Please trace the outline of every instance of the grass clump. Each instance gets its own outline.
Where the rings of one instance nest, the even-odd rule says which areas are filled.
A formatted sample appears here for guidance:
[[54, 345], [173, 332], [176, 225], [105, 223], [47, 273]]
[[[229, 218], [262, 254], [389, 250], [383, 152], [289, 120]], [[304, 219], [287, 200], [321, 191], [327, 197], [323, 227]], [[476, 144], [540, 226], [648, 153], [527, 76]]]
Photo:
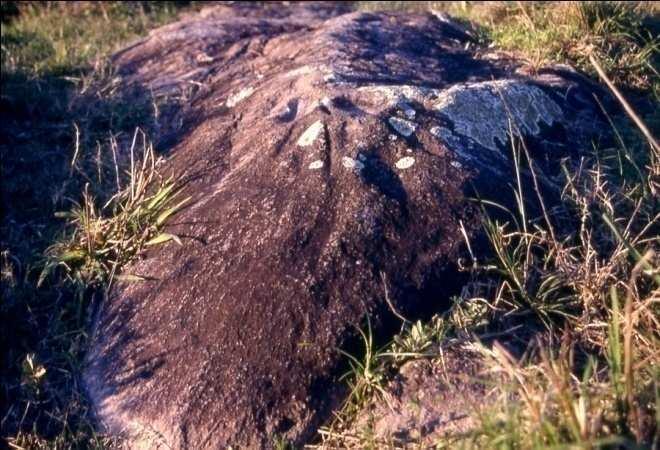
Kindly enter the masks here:
[[[565, 185], [562, 204], [552, 215], [553, 223], [539, 220], [532, 229], [487, 219], [486, 227], [497, 258], [493, 267], [500, 279], [497, 290], [491, 296], [494, 308], [487, 322], [515, 324], [513, 317], [530, 313], [544, 325], [534, 338], [517, 335], [528, 346], [525, 354], [517, 359], [501, 346], [478, 345], [490, 370], [504, 375], [508, 382], [499, 388], [500, 400], [480, 414], [474, 432], [467, 441], [468, 447], [507, 448], [542, 448], [559, 445], [569, 445], [579, 448], [599, 448], [606, 445], [634, 446], [651, 444], [657, 430], [656, 422], [658, 369], [657, 311], [660, 283], [658, 257], [656, 188], [650, 175], [658, 166], [657, 155], [651, 154], [651, 161], [644, 171], [646, 191], [635, 181], [622, 179], [618, 170], [600, 160], [565, 169]], [[619, 306], [619, 297], [625, 297], [625, 309]]]
[[172, 240], [181, 245], [180, 239], [175, 235], [163, 232], [162, 228], [170, 217], [186, 204], [189, 198], [178, 199], [179, 188], [173, 178], [161, 179], [156, 169], [157, 161], [152, 145], [147, 143], [145, 135], [141, 133], [143, 144], [141, 163], [136, 164], [134, 150], [139, 130], [136, 130], [130, 151], [131, 161], [127, 186], [121, 188], [118, 169], [116, 175], [118, 191], [98, 210], [97, 202], [90, 193], [86, 184], [81, 203], [76, 205], [70, 212], [58, 213], [59, 217], [66, 218], [69, 235], [46, 250], [47, 261], [39, 280], [43, 280], [57, 268], [61, 268], [64, 276], [75, 285], [83, 288], [108, 284], [119, 271], [145, 247], [160, 244]]

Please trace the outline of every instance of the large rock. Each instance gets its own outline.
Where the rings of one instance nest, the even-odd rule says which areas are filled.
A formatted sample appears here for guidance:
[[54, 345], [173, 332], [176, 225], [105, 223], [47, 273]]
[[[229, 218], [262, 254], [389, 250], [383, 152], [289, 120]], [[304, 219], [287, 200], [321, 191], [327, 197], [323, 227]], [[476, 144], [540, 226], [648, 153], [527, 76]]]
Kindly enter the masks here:
[[521, 62], [477, 48], [467, 32], [447, 18], [430, 14], [350, 13], [325, 5], [269, 5], [261, 9], [245, 5], [216, 7], [158, 30], [115, 56], [124, 84], [139, 84], [159, 95], [186, 96], [182, 108], [163, 125], [161, 145], [171, 152], [165, 169], [184, 176], [194, 203], [178, 215], [170, 230], [183, 238], [186, 245], [168, 244], [154, 249], [126, 270], [150, 281], [117, 284], [99, 308], [84, 379], [100, 421], [113, 433], [123, 433], [134, 448], [221, 448], [233, 443], [253, 447], [269, 446], [276, 434], [300, 443], [309, 440], [343, 393], [336, 378], [342, 360], [338, 352], [368, 313], [378, 328], [393, 315], [384, 299], [386, 289], [393, 306], [411, 316], [421, 309], [441, 308], [459, 285], [454, 261], [462, 243], [461, 222], [470, 234], [479, 228], [476, 210], [465, 197], [470, 184], [491, 198], [508, 194], [512, 171], [506, 143], [510, 116], [514, 129], [525, 135], [550, 180], [553, 162], [576, 153], [601, 126], [587, 82], [571, 71], [554, 69], [527, 75]]

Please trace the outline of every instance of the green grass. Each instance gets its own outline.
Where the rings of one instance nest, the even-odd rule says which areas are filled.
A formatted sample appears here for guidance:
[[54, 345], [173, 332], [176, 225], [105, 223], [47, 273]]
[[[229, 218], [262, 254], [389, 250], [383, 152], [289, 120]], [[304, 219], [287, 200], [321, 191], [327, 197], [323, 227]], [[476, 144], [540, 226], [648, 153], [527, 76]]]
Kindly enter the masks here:
[[492, 41], [501, 48], [522, 51], [536, 66], [558, 61], [566, 61], [588, 73], [595, 74], [588, 60], [588, 54], [593, 53], [603, 63], [607, 72], [619, 84], [638, 89], [652, 89], [656, 96], [660, 95], [658, 81], [658, 71], [660, 44], [660, 20], [652, 15], [648, 6], [638, 3], [610, 2], [571, 2], [564, 4], [538, 5], [518, 4], [514, 12], [508, 11], [501, 22], [492, 21], [487, 25]]
[[184, 2], [82, 2], [75, 4], [52, 2], [44, 5], [36, 2], [27, 2], [20, 6], [20, 16], [3, 25], [2, 36], [2, 61], [3, 69], [9, 71], [23, 71], [35, 75], [73, 75], [81, 69], [96, 64], [98, 58], [105, 58], [128, 42], [146, 34], [149, 30], [172, 20]]
[[[160, 180], [152, 164], [158, 156], [146, 138], [131, 149], [131, 140], [138, 126], [148, 132], [155, 123], [154, 105], [169, 99], [154, 99], [144, 92], [122, 92], [115, 81], [112, 67], [106, 62], [110, 53], [156, 26], [175, 19], [182, 5], [171, 2], [152, 4], [145, 2], [69, 3], [2, 2], [1, 55], [2, 60], [0, 110], [2, 194], [2, 220], [0, 224], [1, 304], [0, 347], [4, 349], [0, 363], [0, 437], [18, 448], [106, 448], [112, 441], [97, 433], [78, 379], [87, 336], [86, 307], [97, 287], [105, 283], [151, 239], [163, 240], [160, 228], [168, 210], [175, 206], [172, 180]], [[166, 192], [160, 203], [153, 200], [158, 193]], [[134, 151], [134, 164], [125, 156]]]
[[594, 76], [595, 72], [589, 63], [588, 57], [591, 52], [601, 60], [610, 76], [619, 84], [629, 89], [644, 91], [651, 90], [656, 99], [660, 99], [660, 10], [655, 2], [452, 2], [434, 1], [388, 2], [379, 1], [375, 2], [357, 2], [358, 9], [379, 10], [446, 11], [461, 19], [473, 24], [483, 44], [492, 44], [498, 49], [515, 52], [528, 60], [533, 69], [549, 63], [568, 63]]
[[[81, 204], [75, 203], [73, 209], [67, 212], [59, 212], [57, 216], [67, 219], [66, 236], [45, 250], [46, 261], [38, 283], [38, 287], [50, 276], [59, 271], [58, 276], [83, 291], [90, 287], [100, 287], [108, 285], [114, 277], [121, 277], [120, 270], [146, 247], [162, 244], [171, 240], [182, 246], [181, 240], [175, 235], [161, 231], [169, 218], [185, 206], [190, 198], [178, 198], [180, 187], [171, 177], [163, 181], [156, 169], [157, 161], [152, 145], [146, 142], [144, 134], [136, 130], [130, 150], [131, 162], [125, 186], [120, 185], [119, 167], [116, 167], [117, 192], [99, 209], [97, 200], [89, 194], [89, 185], [85, 186]], [[138, 135], [142, 135], [143, 148], [141, 154], [135, 155], [135, 146]]]

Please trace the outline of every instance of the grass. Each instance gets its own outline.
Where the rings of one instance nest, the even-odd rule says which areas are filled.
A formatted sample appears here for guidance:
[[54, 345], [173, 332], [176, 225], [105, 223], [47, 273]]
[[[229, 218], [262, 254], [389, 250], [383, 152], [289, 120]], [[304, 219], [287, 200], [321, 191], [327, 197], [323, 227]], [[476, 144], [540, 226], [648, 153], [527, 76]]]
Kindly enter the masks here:
[[19, 16], [3, 25], [2, 40], [3, 47], [2, 62], [5, 71], [26, 71], [33, 75], [62, 75], [73, 76], [81, 68], [97, 62], [97, 58], [103, 58], [120, 49], [122, 45], [145, 34], [151, 29], [172, 20], [183, 5], [190, 2], [80, 2], [73, 4], [50, 2], [43, 4], [36, 2], [27, 2], [18, 6]]
[[[448, 313], [428, 324], [407, 325], [401, 335], [396, 337], [367, 380], [363, 370], [354, 370], [351, 388], [379, 381], [370, 398], [364, 394], [337, 414], [338, 418], [320, 433], [320, 448], [401, 448], [423, 444], [419, 442], [392, 442], [391, 437], [375, 437], [363, 421], [355, 420], [389, 395], [387, 374], [415, 353], [440, 362], [443, 347], [467, 342], [481, 357], [484, 371], [499, 376], [491, 390], [496, 400], [487, 405], [475, 405], [471, 417], [474, 425], [468, 433], [447, 436], [434, 444], [442, 448], [643, 448], [657, 445], [660, 381], [658, 323], [660, 295], [658, 186], [656, 178], [660, 160], [653, 141], [646, 142], [639, 132], [638, 143], [646, 146], [644, 155], [625, 147], [600, 148], [593, 156], [574, 165], [565, 160], [562, 202], [549, 210], [531, 177], [518, 176], [523, 171], [535, 173], [530, 155], [522, 141], [511, 142], [516, 164], [512, 191], [518, 207], [515, 212], [483, 199], [484, 230], [491, 244], [492, 258], [485, 263], [472, 262], [473, 282]], [[619, 154], [636, 170], [621, 170]], [[537, 204], [538, 217], [532, 217], [527, 205]], [[506, 211], [504, 218], [492, 216], [491, 210]], [[373, 352], [366, 352], [365, 362], [356, 368], [365, 367]]]
[[[154, 27], [174, 20], [180, 11], [198, 8], [196, 2], [84, 2], [74, 3], [3, 2], [1, 31], [2, 93], [0, 97], [0, 168], [3, 175], [0, 268], [1, 315], [0, 347], [5, 349], [0, 366], [0, 436], [15, 448], [111, 448], [113, 440], [97, 432], [78, 379], [87, 336], [85, 309], [93, 294], [120, 275], [122, 267], [148, 246], [179, 239], [163, 231], [164, 222], [184, 205], [175, 178], [163, 178], [158, 171], [159, 154], [147, 137], [158, 121], [157, 110], [171, 100], [122, 90], [107, 56]], [[353, 370], [344, 377], [352, 391], [344, 407], [319, 436], [321, 448], [383, 448], [401, 446], [402, 442], [381, 441], [370, 428], [356, 429], [355, 420], [373, 402], [388, 402], [388, 379], [408, 360], [421, 357], [437, 359], [443, 346], [468, 343], [480, 353], [485, 367], [506, 381], [497, 387], [497, 402], [477, 412], [472, 432], [451, 437], [439, 447], [544, 448], [551, 446], [578, 448], [657, 446], [658, 401], [658, 281], [657, 204], [660, 170], [659, 157], [625, 117], [613, 117], [617, 146], [595, 149], [593, 157], [576, 165], [565, 164], [562, 203], [535, 218], [525, 205], [543, 200], [538, 192], [520, 176], [514, 188], [519, 207], [504, 219], [493, 213], [497, 207], [484, 201], [485, 229], [495, 257], [485, 265], [480, 258], [472, 265], [473, 280], [449, 312], [426, 323], [405, 321], [404, 330], [384, 348], [376, 348], [368, 323], [362, 334], [365, 355], [346, 355]], [[357, 2], [357, 8], [445, 9], [472, 23], [482, 43], [523, 55], [534, 69], [548, 62], [567, 62], [597, 77], [588, 55], [596, 56], [603, 69], [634, 103], [649, 130], [657, 134], [660, 116], [654, 104], [659, 99], [657, 5], [642, 2], [574, 3], [369, 2]], [[513, 149], [521, 171], [534, 173], [524, 143], [516, 143]], [[493, 342], [505, 335], [520, 349], [516, 353]], [[274, 436], [273, 446], [287, 448], [287, 442]]]
[[488, 26], [491, 38], [500, 48], [523, 51], [537, 65], [566, 60], [587, 73], [595, 74], [587, 58], [592, 52], [601, 60], [608, 74], [620, 84], [639, 89], [652, 89], [656, 96], [660, 94], [658, 82], [658, 53], [660, 45], [658, 22], [651, 17], [648, 11], [650, 7], [639, 2], [569, 2], [562, 4], [526, 4], [518, 2], [513, 11], [505, 11], [502, 22], [492, 19]]
[[[3, 324], [0, 334], [0, 347], [4, 349], [0, 366], [0, 436], [15, 448], [107, 448], [113, 442], [97, 433], [80, 386], [79, 375], [87, 334], [85, 307], [96, 291], [120, 273], [122, 266], [144, 246], [176, 238], [162, 234], [162, 226], [179, 201], [172, 179], [161, 179], [158, 174], [158, 154], [146, 137], [158, 120], [154, 110], [170, 99], [154, 99], [148, 93], [122, 91], [107, 60], [110, 53], [156, 26], [174, 19], [183, 6], [180, 2], [72, 3], [3, 2], [1, 31], [2, 85], [0, 112], [2, 195], [0, 312]], [[138, 126], [146, 132], [135, 134]]]
[[588, 59], [589, 54], [595, 54], [616, 83], [631, 89], [646, 91], [650, 89], [656, 100], [660, 97], [659, 67], [660, 63], [660, 25], [658, 5], [653, 2], [446, 2], [440, 1], [378, 2], [357, 2], [357, 8], [369, 10], [401, 10], [426, 11], [431, 10], [446, 11], [463, 20], [471, 23], [482, 43], [502, 50], [515, 52], [527, 59], [533, 69], [546, 64], [561, 62], [568, 63], [595, 77], [596, 73]]
[[[75, 204], [72, 210], [58, 213], [57, 217], [67, 218], [68, 235], [45, 250], [46, 261], [37, 286], [58, 269], [62, 269], [59, 276], [83, 290], [89, 287], [108, 285], [121, 269], [146, 247], [161, 244], [172, 240], [182, 246], [180, 239], [175, 235], [161, 231], [168, 219], [183, 207], [190, 198], [177, 198], [180, 187], [171, 177], [165, 180], [159, 178], [157, 167], [158, 162], [151, 144], [147, 142], [144, 134], [137, 128], [130, 148], [131, 164], [126, 187], [121, 187], [118, 167], [116, 171], [117, 192], [97, 211], [98, 202], [89, 193], [89, 185], [85, 186], [81, 204]], [[135, 154], [135, 146], [138, 135], [142, 136], [143, 148], [139, 160]]]

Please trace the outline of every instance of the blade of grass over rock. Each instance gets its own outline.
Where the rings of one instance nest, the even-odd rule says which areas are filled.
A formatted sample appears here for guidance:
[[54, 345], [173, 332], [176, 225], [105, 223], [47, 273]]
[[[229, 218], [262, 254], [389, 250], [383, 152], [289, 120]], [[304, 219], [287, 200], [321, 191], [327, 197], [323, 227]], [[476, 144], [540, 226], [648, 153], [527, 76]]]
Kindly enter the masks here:
[[589, 55], [589, 60], [596, 70], [598, 74], [615, 96], [635, 124], [640, 130], [643, 133], [652, 149], [656, 152], [660, 152], [660, 147], [656, 138], [652, 134], [642, 119], [638, 115], [633, 108], [617, 88], [607, 75], [598, 61], [593, 55]]
[[[98, 211], [95, 205], [96, 201], [86, 192], [83, 198], [84, 203], [75, 207], [73, 211], [68, 214], [70, 235], [49, 248], [45, 270], [51, 271], [58, 266], [63, 268], [67, 277], [85, 286], [108, 281], [110, 273], [123, 266], [145, 246], [151, 246], [164, 243], [172, 240], [182, 246], [180, 239], [171, 233], [164, 233], [161, 229], [168, 219], [183, 207], [190, 198], [179, 199], [179, 190], [175, 180], [160, 181], [156, 171], [155, 157], [152, 146], [148, 144], [143, 135], [143, 148], [139, 168], [133, 155], [127, 188], [118, 192]], [[136, 131], [131, 147], [133, 151], [138, 132]]]

